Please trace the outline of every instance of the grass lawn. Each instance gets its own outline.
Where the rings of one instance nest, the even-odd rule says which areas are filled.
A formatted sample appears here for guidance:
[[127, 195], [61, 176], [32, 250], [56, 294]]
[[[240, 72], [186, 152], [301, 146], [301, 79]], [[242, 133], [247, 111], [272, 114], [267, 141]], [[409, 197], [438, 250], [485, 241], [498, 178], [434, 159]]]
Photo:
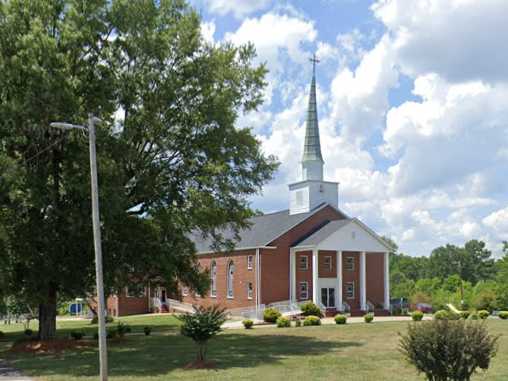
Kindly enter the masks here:
[[[209, 359], [216, 362], [217, 370], [183, 370], [184, 366], [195, 358], [195, 348], [192, 342], [178, 333], [177, 321], [173, 316], [156, 316], [123, 318], [133, 329], [133, 334], [121, 340], [112, 342], [109, 347], [110, 369], [110, 379], [131, 381], [152, 380], [335, 380], [423, 380], [410, 365], [406, 364], [397, 350], [399, 332], [405, 332], [407, 322], [381, 322], [370, 324], [352, 324], [341, 326], [336, 325], [279, 329], [275, 328], [263, 328], [251, 330], [227, 330], [211, 341], [209, 348]], [[56, 381], [89, 381], [98, 379], [98, 355], [96, 347], [70, 351], [55, 355], [34, 355], [4, 352], [14, 339], [21, 336], [21, 326], [10, 328], [5, 338], [0, 341], [0, 357], [4, 357], [27, 374], [41, 380]], [[474, 380], [508, 380], [508, 322], [490, 318], [488, 324], [491, 334], [506, 334], [501, 338], [498, 354], [487, 373], [479, 373]], [[58, 333], [66, 336], [71, 329], [85, 328], [91, 336], [96, 327], [82, 322], [58, 322]], [[145, 337], [141, 331], [146, 324], [153, 327], [152, 336]], [[6, 332], [5, 326], [1, 325], [0, 329]]]

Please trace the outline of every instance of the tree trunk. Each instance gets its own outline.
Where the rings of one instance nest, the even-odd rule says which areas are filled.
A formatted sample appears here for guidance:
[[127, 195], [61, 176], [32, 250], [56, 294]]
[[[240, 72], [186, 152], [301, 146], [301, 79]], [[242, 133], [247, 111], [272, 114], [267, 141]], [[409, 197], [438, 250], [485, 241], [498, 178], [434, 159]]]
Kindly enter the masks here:
[[56, 291], [53, 287], [49, 289], [47, 301], [43, 304], [39, 304], [39, 329], [38, 336], [39, 340], [50, 340], [55, 338], [56, 334]]

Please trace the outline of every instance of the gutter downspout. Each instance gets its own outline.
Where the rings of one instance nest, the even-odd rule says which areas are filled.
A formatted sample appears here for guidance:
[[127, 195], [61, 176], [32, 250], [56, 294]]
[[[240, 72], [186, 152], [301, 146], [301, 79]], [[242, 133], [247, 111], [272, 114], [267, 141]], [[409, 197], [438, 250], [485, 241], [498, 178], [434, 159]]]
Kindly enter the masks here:
[[260, 276], [261, 272], [260, 263], [260, 249], [256, 247], [256, 269], [255, 273], [256, 283], [256, 302], [255, 300], [256, 306], [256, 317], [259, 318], [260, 306], [261, 302], [260, 289], [260, 281], [261, 277]]

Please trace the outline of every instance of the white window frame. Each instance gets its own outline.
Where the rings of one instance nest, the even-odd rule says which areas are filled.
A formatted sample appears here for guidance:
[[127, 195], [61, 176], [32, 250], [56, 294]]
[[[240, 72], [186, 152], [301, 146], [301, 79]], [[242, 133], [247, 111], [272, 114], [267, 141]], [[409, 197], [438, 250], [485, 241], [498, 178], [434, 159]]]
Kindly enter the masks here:
[[211, 278], [210, 291], [210, 297], [215, 298], [216, 298], [217, 294], [217, 265], [215, 260], [213, 260], [210, 266], [210, 274]]
[[250, 300], [254, 299], [253, 298], [253, 284], [252, 282], [248, 282], [247, 285], [247, 298]]
[[228, 262], [227, 271], [227, 298], [230, 299], [234, 299], [234, 278], [235, 266], [233, 261], [232, 260]]
[[[302, 300], [308, 300], [309, 295], [308, 282], [306, 281], [303, 281], [299, 282], [299, 299]], [[303, 292], [302, 287], [303, 286], [305, 286], [305, 290]], [[304, 294], [305, 296], [305, 297], [303, 296]]]
[[346, 271], [355, 271], [355, 258], [351, 256], [346, 256], [345, 259], [345, 266], [344, 266]]
[[189, 294], [189, 288], [187, 286], [183, 286], [182, 289], [182, 296], [188, 296]]
[[[353, 281], [349, 282], [347, 282], [345, 283], [346, 289], [346, 293], [345, 291], [346, 297], [346, 299], [352, 300], [350, 299], [355, 299], [355, 282]], [[348, 295], [348, 286], [351, 285], [352, 287], [352, 294], [350, 295]]]
[[[333, 265], [332, 256], [330, 256], [326, 255], [328, 256], [324, 256], [324, 266], [327, 271], [332, 271], [333, 267]], [[328, 260], [328, 265], [327, 263]]]
[[[300, 255], [299, 258], [299, 267], [298, 267], [300, 271], [307, 271], [309, 268], [309, 256], [307, 255]], [[305, 259], [305, 268], [302, 268], [302, 260]]]
[[146, 287], [143, 287], [143, 291], [141, 293], [137, 295], [133, 295], [129, 294], [129, 288], [127, 285], [125, 288], [125, 294], [127, 298], [143, 298], [147, 296], [147, 291]]
[[250, 271], [254, 270], [253, 269], [253, 260], [254, 256], [252, 255], [248, 255], [247, 258], [247, 269]]

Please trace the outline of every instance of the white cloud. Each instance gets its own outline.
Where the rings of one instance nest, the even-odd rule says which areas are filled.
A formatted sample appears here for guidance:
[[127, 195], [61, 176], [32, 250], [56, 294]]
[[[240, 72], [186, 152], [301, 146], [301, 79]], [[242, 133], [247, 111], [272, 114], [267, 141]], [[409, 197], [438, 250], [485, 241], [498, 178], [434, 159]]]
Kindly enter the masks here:
[[208, 22], [202, 22], [201, 25], [201, 33], [205, 41], [212, 44], [215, 42], [214, 36], [216, 28], [216, 25], [214, 21], [210, 21]]
[[508, 239], [508, 207], [498, 210], [490, 214], [482, 220], [483, 224], [497, 232], [504, 239]]
[[272, 0], [205, 0], [211, 12], [221, 15], [225, 15], [231, 13], [237, 18], [241, 18], [251, 13], [261, 10], [266, 9], [272, 2]]

